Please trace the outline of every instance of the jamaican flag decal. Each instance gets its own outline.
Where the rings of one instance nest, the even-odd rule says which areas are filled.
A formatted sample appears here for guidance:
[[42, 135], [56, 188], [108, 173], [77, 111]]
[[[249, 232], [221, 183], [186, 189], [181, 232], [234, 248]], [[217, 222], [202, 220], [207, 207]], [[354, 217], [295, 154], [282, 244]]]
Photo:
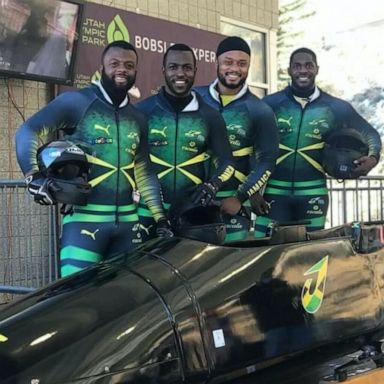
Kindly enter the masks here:
[[305, 282], [302, 290], [301, 297], [302, 304], [306, 312], [310, 313], [314, 313], [318, 311], [322, 303], [324, 295], [325, 289], [325, 284], [327, 275], [328, 261], [328, 256], [325, 256], [318, 262], [306, 271], [303, 276], [305, 276], [317, 273], [317, 278], [314, 283], [312, 278], [308, 278]]
[[0, 335], [0, 343], [8, 341], [8, 339], [5, 335], [1, 334]]

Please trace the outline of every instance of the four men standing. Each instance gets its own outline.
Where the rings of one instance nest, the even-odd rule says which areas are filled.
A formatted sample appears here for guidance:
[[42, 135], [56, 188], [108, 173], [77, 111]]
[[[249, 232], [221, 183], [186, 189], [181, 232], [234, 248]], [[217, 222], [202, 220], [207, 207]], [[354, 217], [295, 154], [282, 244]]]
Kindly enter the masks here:
[[[212, 84], [192, 90], [196, 72], [196, 59], [191, 48], [183, 44], [175, 44], [166, 51], [163, 60], [164, 87], [157, 94], [132, 107], [126, 93], [136, 80], [137, 55], [133, 45], [120, 41], [109, 44], [102, 53], [102, 80], [78, 92], [62, 94], [23, 124], [16, 134], [17, 159], [28, 181], [28, 189], [41, 204], [52, 203], [46, 181], [39, 172], [36, 161], [39, 137], [60, 131], [76, 143], [84, 143], [92, 150], [87, 159], [93, 165], [90, 181], [92, 191], [87, 206], [75, 208], [63, 218], [63, 235], [61, 241], [61, 257], [62, 277], [101, 260], [118, 251], [132, 249], [143, 240], [157, 236], [173, 236], [164, 210], [179, 196], [188, 192], [196, 203], [207, 205], [218, 197], [227, 227], [227, 241], [244, 239], [248, 236], [251, 222], [249, 199], [257, 215], [255, 236], [264, 236], [269, 221], [292, 221], [309, 220], [308, 230], [324, 227], [328, 201], [325, 176], [320, 163], [325, 134], [330, 130], [351, 127], [359, 130], [367, 140], [370, 154], [357, 160], [356, 177], [367, 174], [377, 163], [381, 147], [380, 136], [348, 103], [322, 92], [315, 84], [318, 67], [315, 53], [303, 47], [291, 55], [289, 73], [293, 82], [286, 89], [261, 100], [251, 93], [246, 84], [250, 63], [250, 47], [241, 37], [231, 36], [221, 41], [217, 49], [217, 78]], [[133, 199], [137, 188], [141, 197], [138, 212]], [[314, 200], [321, 211], [311, 214]], [[105, 134], [105, 140], [100, 140], [101, 133]], [[86, 233], [98, 234], [87, 238]]]

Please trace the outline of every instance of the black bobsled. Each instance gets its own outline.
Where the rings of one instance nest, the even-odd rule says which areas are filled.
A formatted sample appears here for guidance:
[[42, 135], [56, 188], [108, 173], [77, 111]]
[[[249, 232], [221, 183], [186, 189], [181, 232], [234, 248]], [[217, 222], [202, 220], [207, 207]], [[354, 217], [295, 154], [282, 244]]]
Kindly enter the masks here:
[[[330, 358], [366, 345], [379, 342], [384, 337], [384, 238], [383, 223], [355, 223], [307, 234], [302, 226], [277, 228], [270, 238], [236, 243], [224, 247], [176, 237], [171, 239], [150, 241], [133, 253], [120, 256], [57, 282], [5, 307], [0, 313], [0, 383], [5, 384], [28, 384], [183, 383], [221, 383], [255, 371], [265, 372], [265, 378], [274, 366], [274, 372], [288, 362], [305, 361], [307, 367], [314, 363], [317, 354]], [[277, 382], [284, 383], [283, 375]]]

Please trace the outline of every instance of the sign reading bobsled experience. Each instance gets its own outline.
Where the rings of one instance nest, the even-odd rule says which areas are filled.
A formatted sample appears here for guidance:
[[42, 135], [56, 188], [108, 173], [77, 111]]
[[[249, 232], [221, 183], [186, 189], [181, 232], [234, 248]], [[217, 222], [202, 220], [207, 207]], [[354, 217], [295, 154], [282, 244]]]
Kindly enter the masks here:
[[168, 47], [176, 43], [183, 43], [189, 45], [195, 53], [198, 68], [196, 78], [195, 85], [203, 85], [212, 82], [216, 75], [215, 52], [218, 43], [223, 39], [222, 35], [175, 23], [118, 9], [86, 2], [84, 10], [81, 32], [75, 69], [74, 87], [81, 88], [88, 85], [90, 81], [100, 78], [100, 60], [103, 49], [108, 44], [117, 40], [126, 40], [135, 46], [138, 54], [138, 72], [135, 86], [130, 93], [136, 100], [141, 99], [156, 93], [158, 89], [164, 82], [161, 69], [163, 56]]

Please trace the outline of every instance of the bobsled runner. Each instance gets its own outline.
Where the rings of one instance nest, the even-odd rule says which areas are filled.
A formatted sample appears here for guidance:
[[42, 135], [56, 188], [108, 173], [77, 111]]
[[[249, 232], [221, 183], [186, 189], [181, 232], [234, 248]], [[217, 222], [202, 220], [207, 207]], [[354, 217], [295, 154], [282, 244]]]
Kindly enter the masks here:
[[213, 383], [232, 382], [235, 378], [259, 372], [257, 384], [269, 381], [280, 384], [288, 381], [286, 372], [310, 369], [316, 363], [368, 346], [379, 348], [384, 335], [384, 236], [383, 223], [354, 223], [308, 233], [303, 226], [276, 227], [269, 238], [219, 245], [179, 237], [151, 240], [132, 253], [120, 255], [27, 295], [21, 299], [8, 305], [0, 311], [0, 383], [5, 384], [55, 384], [154, 383], [159, 384], [182, 383]]

